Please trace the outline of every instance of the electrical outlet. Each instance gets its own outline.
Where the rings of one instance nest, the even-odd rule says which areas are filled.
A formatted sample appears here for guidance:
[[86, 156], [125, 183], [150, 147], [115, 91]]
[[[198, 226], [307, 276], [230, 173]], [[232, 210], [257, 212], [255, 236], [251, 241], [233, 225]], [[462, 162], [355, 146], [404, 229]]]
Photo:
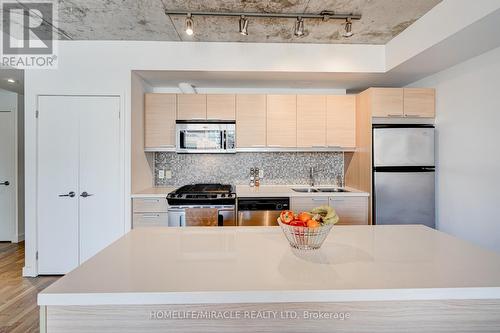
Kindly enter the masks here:
[[264, 173], [263, 169], [259, 169], [259, 178], [264, 178]]
[[159, 170], [158, 171], [158, 179], [164, 179], [165, 177], [165, 170], [161, 169]]
[[171, 179], [172, 177], [172, 171], [170, 170], [166, 170], [165, 173], [165, 178], [167, 179]]

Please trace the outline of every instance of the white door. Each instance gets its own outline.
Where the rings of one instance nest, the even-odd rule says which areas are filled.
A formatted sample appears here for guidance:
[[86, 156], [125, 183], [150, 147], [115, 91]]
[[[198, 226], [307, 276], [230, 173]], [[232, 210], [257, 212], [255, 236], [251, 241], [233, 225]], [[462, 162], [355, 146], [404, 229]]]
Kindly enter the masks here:
[[79, 100], [80, 136], [79, 150], [80, 158], [79, 190], [80, 210], [80, 264], [121, 236], [124, 231], [123, 215], [121, 192], [120, 135], [119, 110], [119, 97], [84, 97]]
[[[71, 270], [122, 235], [124, 231], [121, 185], [122, 174], [120, 148], [119, 97], [78, 96], [46, 96], [39, 99], [38, 133], [39, 137], [38, 158], [38, 228], [39, 274], [64, 274]], [[75, 196], [59, 197], [73, 191]]]
[[0, 110], [0, 241], [14, 241], [16, 217], [15, 184], [15, 168], [16, 164], [15, 147], [15, 112], [6, 110]]
[[78, 150], [79, 134], [78, 111], [73, 102], [73, 97], [64, 97], [42, 96], [39, 100], [38, 139], [38, 192], [37, 196], [38, 238], [38, 268], [40, 274], [63, 274], [77, 267], [79, 263], [79, 253], [78, 244], [79, 240], [78, 221], [78, 183], [79, 157]]

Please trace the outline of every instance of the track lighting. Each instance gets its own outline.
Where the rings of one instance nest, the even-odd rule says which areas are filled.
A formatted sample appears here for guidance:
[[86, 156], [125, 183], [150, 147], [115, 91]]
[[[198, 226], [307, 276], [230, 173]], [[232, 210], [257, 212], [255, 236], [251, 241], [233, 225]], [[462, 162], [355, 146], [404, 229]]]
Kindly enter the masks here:
[[255, 18], [288, 19], [296, 19], [294, 30], [294, 35], [298, 37], [304, 36], [304, 19], [313, 20], [319, 20], [326, 22], [333, 19], [336, 20], [345, 20], [344, 26], [345, 32], [341, 35], [346, 38], [353, 36], [352, 27], [352, 20], [361, 20], [361, 14], [347, 13], [337, 13], [334, 11], [322, 11], [318, 14], [300, 13], [269, 13], [247, 12], [191, 12], [171, 10], [165, 10], [164, 13], [169, 16], [174, 15], [186, 16], [186, 34], [190, 36], [194, 34], [194, 23], [192, 17], [194, 16], [217, 17], [239, 17], [239, 33], [246, 36], [248, 32], [249, 17]]
[[352, 23], [351, 18], [346, 18], [345, 28], [345, 32], [343, 33], [343, 37], [349, 38], [349, 37], [353, 36], [352, 27]]
[[192, 17], [190, 13], [188, 13], [186, 19], [186, 34], [190, 36], [193, 35], [194, 31], [194, 23]]
[[297, 17], [297, 21], [295, 23], [295, 29], [294, 34], [295, 36], [300, 37], [304, 35], [304, 22], [302, 18], [303, 17]]
[[239, 33], [242, 35], [247, 36], [248, 34], [248, 24], [249, 22], [247, 18], [243, 15], [242, 15], [239, 20]]

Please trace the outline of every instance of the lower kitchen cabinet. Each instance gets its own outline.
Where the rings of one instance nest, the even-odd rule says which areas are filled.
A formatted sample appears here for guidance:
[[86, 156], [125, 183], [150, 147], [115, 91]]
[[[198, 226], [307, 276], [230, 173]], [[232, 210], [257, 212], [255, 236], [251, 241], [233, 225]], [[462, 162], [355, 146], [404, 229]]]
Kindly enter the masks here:
[[329, 197], [327, 196], [306, 196], [302, 197], [291, 197], [291, 208], [294, 212], [309, 211], [316, 207], [326, 205], [333, 207], [340, 218], [338, 225], [364, 225], [368, 224], [368, 197], [340, 196]]
[[306, 196], [302, 197], [292, 197], [291, 200], [291, 208], [294, 212], [309, 211], [316, 207], [326, 205], [330, 204], [329, 203], [329, 197], [327, 196], [322, 197], [318, 196]]
[[149, 227], [164, 226], [168, 226], [168, 204], [166, 198], [150, 197], [152, 198], [134, 198], [132, 202], [133, 211], [132, 228]]
[[340, 218], [338, 224], [339, 225], [364, 225], [368, 224], [368, 197], [341, 197], [338, 196], [334, 197], [329, 197], [329, 205], [334, 208], [337, 214]]

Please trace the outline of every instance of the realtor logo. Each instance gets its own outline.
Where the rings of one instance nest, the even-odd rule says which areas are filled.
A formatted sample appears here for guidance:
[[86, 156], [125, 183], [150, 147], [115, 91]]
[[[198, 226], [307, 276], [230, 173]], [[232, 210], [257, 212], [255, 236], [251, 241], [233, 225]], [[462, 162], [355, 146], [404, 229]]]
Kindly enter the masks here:
[[57, 57], [55, 53], [56, 40], [54, 36], [55, 27], [54, 26], [56, 11], [56, 3], [49, 1], [27, 2], [29, 1], [2, 1], [2, 52], [1, 65], [16, 68], [55, 68]]

